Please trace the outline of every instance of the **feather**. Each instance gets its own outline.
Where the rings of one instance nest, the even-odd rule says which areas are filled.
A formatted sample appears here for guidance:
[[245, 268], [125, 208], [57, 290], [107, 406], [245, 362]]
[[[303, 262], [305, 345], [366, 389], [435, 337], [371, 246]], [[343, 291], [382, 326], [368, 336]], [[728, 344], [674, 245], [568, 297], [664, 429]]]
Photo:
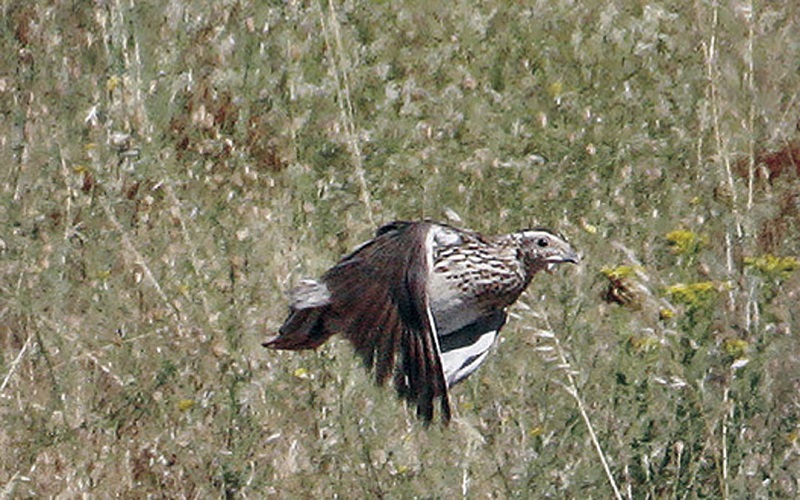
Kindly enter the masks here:
[[294, 293], [295, 297], [302, 297], [303, 301], [293, 303], [289, 317], [276, 338], [266, 343], [267, 347], [282, 349], [315, 348], [336, 332], [349, 340], [368, 368], [374, 369], [376, 382], [382, 385], [395, 371], [394, 383], [399, 395], [417, 406], [417, 412], [426, 422], [433, 419], [433, 401], [439, 397], [444, 421], [450, 420], [450, 408], [435, 327], [429, 307], [426, 284], [430, 270], [432, 240], [429, 236], [431, 224], [423, 223], [394, 222], [380, 228], [375, 238], [360, 246], [322, 276], [320, 284], [310, 285], [304, 281], [305, 289]]

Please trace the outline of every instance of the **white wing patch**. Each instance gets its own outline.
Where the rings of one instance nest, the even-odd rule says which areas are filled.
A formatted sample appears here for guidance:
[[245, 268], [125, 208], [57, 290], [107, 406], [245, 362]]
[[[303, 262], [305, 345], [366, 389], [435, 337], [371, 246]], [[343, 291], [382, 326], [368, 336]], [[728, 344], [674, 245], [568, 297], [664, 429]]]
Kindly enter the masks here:
[[499, 332], [506, 320], [506, 313], [502, 310], [498, 310], [481, 317], [474, 322], [458, 330], [440, 338], [439, 342], [442, 350], [442, 361], [448, 388], [469, 376], [482, 364], [491, 348], [495, 342]]
[[[439, 226], [431, 226], [426, 235], [424, 247], [427, 277], [429, 282], [434, 268], [434, 243], [438, 235], [443, 232]], [[440, 346], [436, 322], [432, 313], [431, 302], [429, 291], [426, 286], [426, 295], [424, 303], [426, 313], [431, 330], [437, 356], [439, 356], [443, 369], [442, 352]]]
[[[462, 236], [458, 232], [446, 227], [436, 225], [431, 228], [430, 232], [433, 236], [433, 242], [438, 246], [453, 246], [462, 244], [463, 240]], [[433, 269], [432, 265], [429, 269]]]
[[476, 370], [485, 359], [497, 336], [498, 331], [495, 330], [486, 332], [476, 339], [475, 343], [469, 344], [462, 347], [444, 352], [441, 357], [448, 387], [451, 387], [467, 377]]
[[326, 284], [315, 280], [306, 279], [301, 281], [290, 293], [291, 305], [293, 308], [298, 310], [325, 306], [331, 303], [331, 294]]

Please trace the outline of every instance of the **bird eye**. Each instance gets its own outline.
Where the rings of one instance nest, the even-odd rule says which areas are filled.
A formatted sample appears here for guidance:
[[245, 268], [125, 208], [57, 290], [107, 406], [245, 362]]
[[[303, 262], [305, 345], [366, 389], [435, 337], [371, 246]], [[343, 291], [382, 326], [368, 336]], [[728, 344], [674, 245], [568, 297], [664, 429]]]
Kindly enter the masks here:
[[541, 238], [536, 241], [538, 246], [543, 248], [548, 246], [549, 245], [549, 241], [545, 238]]

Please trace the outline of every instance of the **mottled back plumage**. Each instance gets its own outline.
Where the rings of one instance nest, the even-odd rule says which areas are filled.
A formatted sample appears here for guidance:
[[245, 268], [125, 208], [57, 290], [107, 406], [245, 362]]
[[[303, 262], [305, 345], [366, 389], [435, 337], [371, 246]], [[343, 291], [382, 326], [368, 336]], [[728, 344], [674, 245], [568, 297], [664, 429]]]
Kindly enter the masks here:
[[323, 275], [319, 281], [303, 280], [293, 292], [289, 315], [276, 337], [263, 344], [274, 349], [314, 349], [338, 332], [348, 338], [369, 369], [374, 369], [377, 382], [382, 385], [392, 375], [399, 395], [416, 405], [418, 415], [428, 422], [434, 417], [434, 400], [439, 399], [444, 422], [450, 419], [448, 389], [471, 374], [484, 360], [506, 318], [506, 310], [528, 286], [535, 273], [548, 266], [564, 262], [578, 262], [578, 256], [563, 239], [543, 229], [532, 229], [501, 236], [489, 237], [437, 223], [397, 221], [381, 227], [373, 239], [361, 245]]

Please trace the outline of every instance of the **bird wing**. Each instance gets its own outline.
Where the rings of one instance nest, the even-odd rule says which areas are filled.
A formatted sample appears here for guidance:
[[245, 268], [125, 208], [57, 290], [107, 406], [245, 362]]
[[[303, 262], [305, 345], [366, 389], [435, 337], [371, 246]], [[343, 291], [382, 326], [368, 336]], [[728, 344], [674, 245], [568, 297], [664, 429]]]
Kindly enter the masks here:
[[479, 318], [473, 322], [457, 330], [439, 338], [443, 370], [449, 388], [463, 380], [475, 371], [485, 359], [507, 318], [507, 313], [502, 309], [493, 311]]
[[434, 400], [439, 397], [443, 421], [449, 421], [451, 414], [438, 340], [427, 291], [427, 282], [432, 268], [435, 225], [428, 223], [394, 222], [379, 229], [375, 238], [362, 245], [323, 275], [321, 280], [330, 291], [330, 300], [323, 318], [325, 331], [342, 334], [349, 339], [368, 367], [374, 369], [377, 382], [382, 385], [394, 372], [394, 383], [399, 395], [417, 405], [417, 414], [426, 421], [431, 421], [434, 413]]

